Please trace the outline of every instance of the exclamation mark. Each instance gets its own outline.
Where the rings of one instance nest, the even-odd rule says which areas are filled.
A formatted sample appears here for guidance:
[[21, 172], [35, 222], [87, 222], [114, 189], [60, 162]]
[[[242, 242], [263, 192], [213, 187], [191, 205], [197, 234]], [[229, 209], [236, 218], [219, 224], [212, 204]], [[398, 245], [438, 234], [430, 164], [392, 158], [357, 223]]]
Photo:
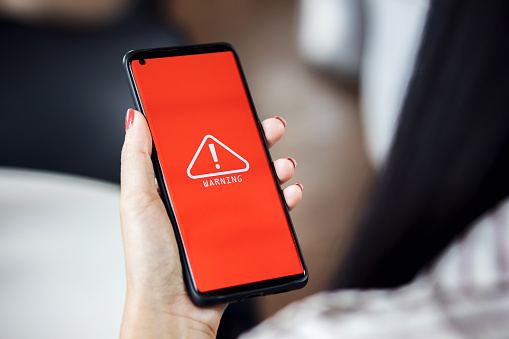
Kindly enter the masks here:
[[216, 166], [215, 164], [216, 169], [220, 169], [220, 166], [221, 165], [217, 164], [218, 160], [217, 155], [216, 153], [214, 144], [209, 144], [209, 148], [214, 161], [215, 162], [216, 162]]

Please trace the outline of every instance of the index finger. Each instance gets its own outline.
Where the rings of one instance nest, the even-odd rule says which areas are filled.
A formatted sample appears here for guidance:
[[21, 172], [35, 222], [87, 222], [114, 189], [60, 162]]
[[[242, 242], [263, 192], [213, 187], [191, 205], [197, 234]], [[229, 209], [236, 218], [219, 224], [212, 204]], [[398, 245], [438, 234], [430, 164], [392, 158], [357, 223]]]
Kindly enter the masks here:
[[270, 148], [281, 139], [284, 133], [286, 125], [287, 125], [286, 121], [282, 118], [278, 116], [267, 119], [262, 122], [262, 126], [269, 149]]

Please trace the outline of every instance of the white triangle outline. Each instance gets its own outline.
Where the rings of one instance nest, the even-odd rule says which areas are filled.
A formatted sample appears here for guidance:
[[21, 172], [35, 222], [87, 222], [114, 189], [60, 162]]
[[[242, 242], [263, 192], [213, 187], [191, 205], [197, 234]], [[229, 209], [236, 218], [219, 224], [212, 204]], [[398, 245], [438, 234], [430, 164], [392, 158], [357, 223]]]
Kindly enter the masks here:
[[[235, 173], [245, 172], [249, 170], [249, 163], [243, 158], [227, 146], [211, 135], [206, 135], [203, 139], [200, 145], [187, 169], [187, 175], [192, 179], [196, 179], [215, 176], [230, 174]], [[246, 168], [242, 169], [227, 171], [204, 174], [193, 176], [190, 172], [195, 162], [205, 143], [207, 139], [212, 139], [240, 160], [246, 164]]]

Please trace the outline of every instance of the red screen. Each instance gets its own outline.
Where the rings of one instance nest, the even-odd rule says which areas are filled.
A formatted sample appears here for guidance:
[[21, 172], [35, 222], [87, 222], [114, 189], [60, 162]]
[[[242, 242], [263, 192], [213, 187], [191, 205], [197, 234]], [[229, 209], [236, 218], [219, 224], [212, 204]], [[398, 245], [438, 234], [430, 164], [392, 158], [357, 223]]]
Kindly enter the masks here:
[[132, 70], [141, 100], [151, 131], [195, 284], [199, 292], [204, 292], [303, 273], [301, 261], [272, 173], [235, 57], [231, 51], [203, 54], [146, 59], [143, 66], [137, 61], [132, 62]]

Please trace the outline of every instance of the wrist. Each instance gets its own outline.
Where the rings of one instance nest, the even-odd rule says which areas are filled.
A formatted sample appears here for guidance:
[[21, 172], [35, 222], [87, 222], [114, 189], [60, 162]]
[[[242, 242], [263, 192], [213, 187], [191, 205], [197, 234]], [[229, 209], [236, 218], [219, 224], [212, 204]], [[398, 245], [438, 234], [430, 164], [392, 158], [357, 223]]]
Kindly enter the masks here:
[[186, 295], [176, 296], [169, 302], [163, 301], [165, 297], [160, 297], [158, 301], [154, 302], [152, 298], [128, 293], [124, 310], [120, 338], [124, 339], [133, 338], [205, 338], [203, 339], [215, 338], [220, 319], [226, 305], [222, 305], [209, 308], [200, 308], [191, 303]]

